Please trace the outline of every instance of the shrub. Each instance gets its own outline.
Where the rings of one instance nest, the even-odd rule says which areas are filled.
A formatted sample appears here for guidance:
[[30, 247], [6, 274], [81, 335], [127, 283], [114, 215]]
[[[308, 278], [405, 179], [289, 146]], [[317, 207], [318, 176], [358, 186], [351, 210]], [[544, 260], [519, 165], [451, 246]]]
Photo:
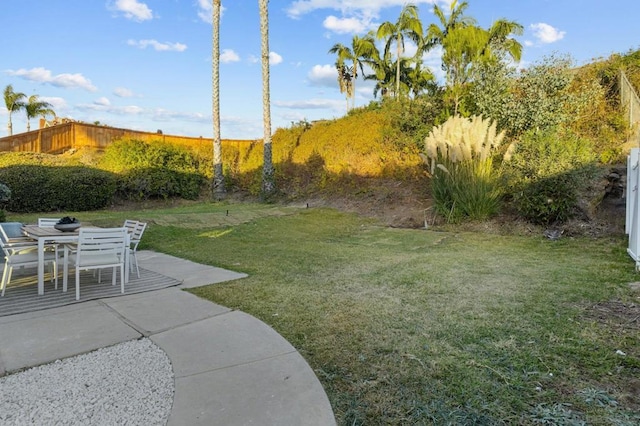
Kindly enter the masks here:
[[185, 173], [206, 173], [211, 174], [211, 162], [203, 163], [202, 159], [191, 150], [183, 147], [160, 141], [148, 142], [132, 139], [120, 139], [109, 145], [99, 163], [100, 168], [117, 173], [121, 173], [134, 169], [157, 168], [164, 168]]
[[195, 173], [183, 173], [168, 169], [167, 168], [139, 168], [127, 171], [120, 176], [120, 182], [118, 190], [120, 196], [131, 199], [138, 200], [144, 200], [152, 198], [160, 198], [165, 199], [173, 197], [180, 197], [185, 199], [194, 200], [198, 198], [206, 182], [204, 177]]
[[2, 183], [0, 183], [0, 206], [2, 206], [2, 208], [0, 208], [0, 222], [5, 222], [6, 220], [6, 213], [3, 207], [7, 204], [11, 197], [11, 192], [10, 188], [6, 185]]
[[402, 97], [398, 99], [385, 99], [382, 103], [382, 110], [390, 123], [384, 130], [384, 135], [385, 140], [399, 151], [420, 152], [425, 138], [437, 122], [438, 113], [442, 110], [442, 99], [436, 96], [428, 96], [424, 95], [415, 99], [406, 98]]
[[80, 166], [54, 167], [34, 165], [17, 165], [0, 168], [0, 181], [5, 182], [12, 190], [11, 199], [7, 205], [8, 210], [18, 212], [82, 211], [100, 209], [109, 205], [113, 200], [116, 188], [116, 178], [110, 173], [95, 169]]
[[525, 218], [537, 224], [550, 224], [564, 221], [572, 216], [578, 211], [580, 194], [586, 190], [597, 173], [594, 151], [590, 142], [569, 132], [556, 129], [540, 132], [530, 131], [515, 145], [512, 157], [504, 163], [505, 178], [516, 209]]
[[0, 183], [0, 205], [5, 205], [11, 198], [11, 190], [8, 186], [3, 183]]
[[425, 150], [426, 154], [423, 158], [428, 165], [432, 178], [431, 182], [436, 211], [452, 222], [458, 221], [465, 217], [476, 220], [486, 219], [498, 211], [500, 204], [500, 192], [493, 168], [493, 157], [496, 150], [500, 145], [504, 137], [504, 132], [496, 133], [496, 124], [477, 116], [468, 119], [458, 116], [453, 116], [443, 124], [434, 128], [425, 140]]
[[211, 164], [192, 151], [182, 147], [159, 141], [155, 142], [148, 142], [131, 139], [123, 139], [116, 141], [107, 148], [99, 164], [101, 168], [120, 174], [119, 195], [124, 198], [139, 199], [181, 197], [187, 199], [194, 199], [198, 198], [206, 181], [206, 176], [211, 176]]

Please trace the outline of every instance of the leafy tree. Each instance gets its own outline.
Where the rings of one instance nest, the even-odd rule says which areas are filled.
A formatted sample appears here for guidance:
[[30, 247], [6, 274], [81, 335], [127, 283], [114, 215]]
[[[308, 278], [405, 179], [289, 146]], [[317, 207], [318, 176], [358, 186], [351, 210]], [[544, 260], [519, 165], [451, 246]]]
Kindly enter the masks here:
[[8, 113], [8, 135], [11, 136], [12, 134], [12, 113], [24, 108], [25, 104], [23, 101], [26, 97], [25, 93], [18, 92], [14, 92], [12, 85], [7, 85], [4, 90], [4, 99], [5, 103]]
[[269, 82], [270, 78], [269, 61], [269, 35], [268, 12], [268, 0], [258, 0], [260, 13], [262, 68], [263, 104], [263, 128], [264, 126], [263, 154], [262, 193], [263, 197], [268, 198], [275, 193], [275, 181], [272, 157], [271, 130], [270, 95], [270, 89]]
[[220, 126], [220, 102], [219, 95], [220, 83], [219, 74], [220, 54], [219, 45], [221, 0], [213, 0], [212, 7], [212, 26], [213, 30], [212, 39], [212, 78], [213, 82], [212, 99], [213, 121], [213, 168], [214, 176], [213, 185], [214, 197], [221, 199], [225, 191], [224, 179], [222, 163]]
[[571, 58], [551, 56], [519, 72], [502, 64], [486, 64], [480, 68], [470, 93], [475, 102], [475, 112], [493, 118], [498, 121], [500, 127], [508, 130], [509, 136], [517, 138], [529, 130], [542, 130], [567, 123], [588, 99], [579, 91], [569, 92], [575, 73], [572, 69]]
[[391, 46], [395, 43], [396, 51], [396, 72], [395, 81], [396, 87], [395, 94], [397, 97], [400, 93], [401, 69], [401, 59], [404, 52], [405, 42], [405, 38], [412, 40], [418, 45], [422, 43], [423, 31], [422, 24], [419, 18], [417, 5], [407, 4], [403, 8], [397, 21], [394, 23], [388, 21], [384, 22], [378, 27], [376, 38], [386, 40], [385, 47], [384, 59], [389, 59]]
[[38, 116], [45, 116], [50, 114], [55, 116], [55, 113], [53, 109], [51, 104], [47, 102], [38, 100], [38, 95], [31, 95], [26, 102], [23, 107], [25, 111], [27, 120], [27, 132], [30, 131], [30, 119], [34, 118]]
[[443, 27], [433, 24], [429, 26], [424, 46], [433, 47], [438, 44], [443, 48], [442, 65], [446, 75], [448, 93], [453, 103], [454, 114], [458, 113], [464, 94], [466, 85], [473, 76], [473, 66], [485, 62], [494, 62], [502, 60], [505, 56], [509, 56], [515, 61], [520, 61], [522, 46], [514, 39], [508, 37], [512, 34], [521, 35], [524, 29], [520, 24], [502, 19], [495, 21], [490, 28], [486, 30], [478, 26], [473, 18], [464, 16], [464, 11], [468, 6], [467, 2], [458, 3], [454, 1], [451, 5], [451, 11], [448, 19], [438, 5], [434, 6], [434, 13]]

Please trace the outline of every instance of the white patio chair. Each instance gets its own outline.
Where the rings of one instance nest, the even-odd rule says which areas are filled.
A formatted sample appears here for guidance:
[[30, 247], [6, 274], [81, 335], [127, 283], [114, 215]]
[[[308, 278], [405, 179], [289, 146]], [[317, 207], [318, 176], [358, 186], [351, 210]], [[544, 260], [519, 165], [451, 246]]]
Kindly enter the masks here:
[[130, 236], [129, 256], [129, 260], [130, 270], [133, 271], [134, 263], [136, 269], [137, 277], [140, 278], [140, 274], [139, 269], [137, 258], [137, 249], [147, 225], [147, 223], [133, 220], [125, 220], [124, 226], [127, 228]]
[[[38, 218], [38, 226], [44, 228], [52, 228], [59, 222], [61, 218]], [[52, 249], [55, 253], [57, 259], [59, 256], [59, 244], [55, 242], [51, 244], [46, 246], [46, 249]], [[68, 244], [67, 244], [73, 252], [75, 245]], [[58, 286], [57, 280], [55, 283], [55, 290]]]
[[[0, 224], [0, 243], [4, 256], [4, 268], [2, 278], [0, 282], [1, 291], [0, 296], [4, 296], [5, 291], [7, 286], [10, 282], [13, 272], [16, 267], [20, 268], [38, 266], [38, 247], [36, 242], [22, 235], [22, 223], [14, 222], [5, 222]], [[55, 284], [57, 289], [57, 258], [54, 252], [44, 252], [44, 262], [49, 264], [52, 268], [52, 280], [55, 280]]]
[[41, 227], [52, 227], [60, 221], [60, 218], [38, 218], [38, 226]]
[[[129, 239], [126, 228], [80, 228], [78, 242], [75, 253], [73, 253], [69, 256], [69, 260], [75, 268], [76, 301], [80, 299], [80, 271], [85, 270], [99, 270], [107, 268], [112, 268], [112, 285], [115, 285], [117, 281], [117, 269], [120, 268], [121, 293], [125, 293], [125, 275], [126, 259], [128, 254], [126, 245]], [[65, 261], [64, 270], [66, 275], [68, 268], [68, 262]], [[100, 282], [100, 272], [98, 275], [98, 282]], [[62, 289], [66, 292], [66, 284]]]

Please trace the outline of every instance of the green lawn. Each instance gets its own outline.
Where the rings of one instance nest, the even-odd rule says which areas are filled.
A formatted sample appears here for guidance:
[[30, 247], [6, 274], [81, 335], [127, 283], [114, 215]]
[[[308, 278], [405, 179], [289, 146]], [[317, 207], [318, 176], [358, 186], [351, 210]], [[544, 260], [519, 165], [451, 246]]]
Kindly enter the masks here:
[[[253, 315], [268, 323], [293, 344], [312, 366], [326, 390], [340, 425], [415, 424], [585, 424], [636, 425], [640, 420], [640, 355], [638, 318], [602, 315], [606, 306], [637, 308], [638, 296], [628, 284], [640, 280], [627, 253], [623, 235], [604, 239], [567, 238], [552, 242], [544, 238], [384, 228], [373, 221], [327, 209], [313, 209], [251, 204], [196, 204], [186, 207], [120, 212], [75, 213], [81, 221], [102, 225], [118, 225], [126, 217], [150, 222], [142, 247], [250, 274], [246, 279], [194, 289], [194, 294]], [[9, 220], [33, 221], [37, 216], [10, 215]]]

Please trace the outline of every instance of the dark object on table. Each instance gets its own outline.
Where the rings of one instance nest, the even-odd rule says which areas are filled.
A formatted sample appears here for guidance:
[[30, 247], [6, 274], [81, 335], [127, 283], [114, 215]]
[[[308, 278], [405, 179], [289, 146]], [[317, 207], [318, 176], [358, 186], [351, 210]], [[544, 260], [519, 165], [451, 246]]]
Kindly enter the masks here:
[[63, 232], [71, 232], [76, 230], [82, 225], [76, 218], [72, 218], [68, 216], [65, 216], [58, 221], [54, 226], [54, 228]]

